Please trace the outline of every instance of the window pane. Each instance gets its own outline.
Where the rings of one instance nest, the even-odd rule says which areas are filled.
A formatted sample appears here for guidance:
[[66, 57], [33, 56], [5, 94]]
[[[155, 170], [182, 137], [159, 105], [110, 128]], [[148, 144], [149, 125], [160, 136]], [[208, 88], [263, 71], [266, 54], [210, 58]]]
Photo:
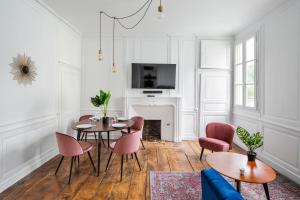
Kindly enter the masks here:
[[248, 62], [246, 65], [246, 84], [254, 84], [255, 76], [255, 74], [254, 61], [250, 61], [252, 62]]
[[251, 39], [250, 37], [250, 39], [246, 41], [246, 61], [254, 60], [255, 58], [255, 40], [253, 36]]
[[241, 64], [242, 65], [237, 65], [235, 68], [235, 83], [238, 84], [243, 84], [243, 65]]
[[238, 105], [243, 105], [243, 85], [236, 85], [235, 88], [235, 104]]
[[255, 107], [255, 89], [254, 85], [246, 85], [246, 106], [249, 107]]
[[242, 63], [243, 57], [243, 47], [242, 43], [237, 45], [236, 46], [235, 56], [236, 62], [235, 63], [237, 64]]

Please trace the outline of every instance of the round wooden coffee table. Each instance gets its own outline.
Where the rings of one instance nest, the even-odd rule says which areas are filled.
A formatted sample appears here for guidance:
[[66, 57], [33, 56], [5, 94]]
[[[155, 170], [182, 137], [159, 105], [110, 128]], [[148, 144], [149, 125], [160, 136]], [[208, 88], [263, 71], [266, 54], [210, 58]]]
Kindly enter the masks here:
[[[240, 192], [240, 182], [254, 183], [259, 184], [263, 184], [264, 189], [268, 200], [270, 199], [267, 183], [272, 182], [276, 177], [276, 172], [272, 168], [261, 161], [257, 159], [254, 161], [248, 161], [247, 156], [242, 154], [227, 152], [214, 152], [214, 153], [207, 155], [206, 158], [207, 163], [214, 169], [225, 176], [233, 179], [236, 181], [237, 191]], [[240, 174], [240, 168], [242, 167], [245, 169], [244, 174]]]

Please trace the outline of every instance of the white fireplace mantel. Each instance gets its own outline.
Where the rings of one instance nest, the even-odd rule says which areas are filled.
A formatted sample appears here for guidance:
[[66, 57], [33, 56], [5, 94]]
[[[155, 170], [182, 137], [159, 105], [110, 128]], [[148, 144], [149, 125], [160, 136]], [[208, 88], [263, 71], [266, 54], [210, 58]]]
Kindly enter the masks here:
[[125, 99], [125, 113], [127, 117], [131, 117], [137, 115], [143, 116], [147, 120], [162, 120], [161, 127], [161, 131], [162, 131], [161, 135], [163, 140], [167, 140], [177, 142], [181, 142], [181, 136], [180, 132], [181, 128], [180, 123], [181, 125], [181, 97], [175, 96], [176, 97], [170, 96], [158, 96], [154, 97], [140, 96], [126, 96]]

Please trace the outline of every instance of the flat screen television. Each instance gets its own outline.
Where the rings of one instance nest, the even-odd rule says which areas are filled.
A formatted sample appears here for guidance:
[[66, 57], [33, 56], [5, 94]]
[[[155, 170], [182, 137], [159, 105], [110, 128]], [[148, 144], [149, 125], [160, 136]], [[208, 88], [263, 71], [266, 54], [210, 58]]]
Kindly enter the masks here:
[[140, 63], [132, 63], [132, 88], [149, 89], [175, 89], [176, 77], [176, 64], [162, 64]]

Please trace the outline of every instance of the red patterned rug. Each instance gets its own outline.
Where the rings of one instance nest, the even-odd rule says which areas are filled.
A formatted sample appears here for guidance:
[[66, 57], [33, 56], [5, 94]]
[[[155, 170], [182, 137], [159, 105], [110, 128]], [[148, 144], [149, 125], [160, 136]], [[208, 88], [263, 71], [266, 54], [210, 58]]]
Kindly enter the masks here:
[[[150, 178], [151, 200], [161, 200], [182, 199], [186, 200], [201, 199], [201, 182], [199, 173], [187, 172], [164, 172], [150, 171]], [[278, 175], [276, 180], [268, 185], [269, 189], [270, 196], [272, 200], [300, 200], [300, 186], [296, 184], [288, 179], [280, 175]], [[266, 199], [264, 190], [262, 185], [258, 184], [241, 183], [241, 192], [243, 197], [248, 200], [264, 200]], [[235, 188], [233, 179], [226, 178]]]

